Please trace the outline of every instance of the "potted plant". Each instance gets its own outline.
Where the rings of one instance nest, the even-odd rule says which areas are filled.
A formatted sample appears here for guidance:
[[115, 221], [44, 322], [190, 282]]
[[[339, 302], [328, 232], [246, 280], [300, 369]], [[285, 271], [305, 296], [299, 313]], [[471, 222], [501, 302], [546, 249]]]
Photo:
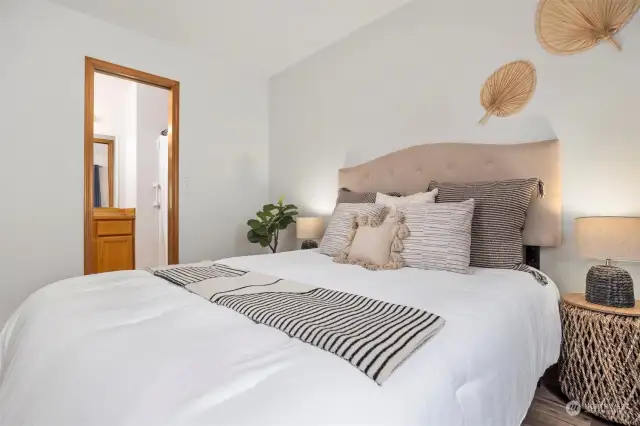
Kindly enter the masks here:
[[290, 204], [284, 205], [284, 197], [281, 197], [276, 204], [268, 204], [264, 205], [262, 210], [256, 213], [257, 219], [250, 219], [246, 224], [251, 228], [246, 235], [250, 243], [259, 243], [262, 247], [269, 247], [275, 254], [278, 246], [279, 232], [287, 228], [290, 224], [295, 223], [295, 216], [299, 214], [297, 206]]

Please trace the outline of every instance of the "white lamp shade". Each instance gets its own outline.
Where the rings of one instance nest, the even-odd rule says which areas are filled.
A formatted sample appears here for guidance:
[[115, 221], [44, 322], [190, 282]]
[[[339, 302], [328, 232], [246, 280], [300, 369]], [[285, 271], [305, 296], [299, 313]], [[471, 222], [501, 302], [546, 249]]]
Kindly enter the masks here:
[[577, 218], [575, 222], [575, 228], [577, 243], [582, 257], [596, 259], [608, 259], [620, 261], [640, 261], [640, 217], [603, 217], [587, 217]]
[[298, 239], [317, 239], [322, 238], [324, 231], [324, 225], [322, 217], [304, 217], [296, 219], [296, 233]]

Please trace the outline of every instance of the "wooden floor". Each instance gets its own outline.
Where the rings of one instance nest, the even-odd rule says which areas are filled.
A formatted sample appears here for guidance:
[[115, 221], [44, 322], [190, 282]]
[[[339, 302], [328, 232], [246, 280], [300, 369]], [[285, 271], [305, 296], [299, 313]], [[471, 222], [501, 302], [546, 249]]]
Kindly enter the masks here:
[[602, 426], [615, 424], [599, 419], [597, 419], [585, 413], [581, 413], [576, 416], [570, 416], [566, 411], [566, 403], [543, 385], [537, 391], [534, 400], [527, 416], [522, 426]]

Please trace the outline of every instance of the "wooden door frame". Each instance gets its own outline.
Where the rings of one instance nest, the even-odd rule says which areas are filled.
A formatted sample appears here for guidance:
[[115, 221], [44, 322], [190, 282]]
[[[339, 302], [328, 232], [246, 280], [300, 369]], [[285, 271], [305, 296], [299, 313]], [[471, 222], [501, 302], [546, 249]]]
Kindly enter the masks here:
[[85, 110], [84, 125], [85, 129], [84, 142], [84, 186], [84, 268], [85, 274], [95, 273], [94, 260], [95, 250], [92, 240], [93, 198], [93, 167], [94, 113], [94, 77], [95, 73], [105, 74], [169, 90], [168, 158], [168, 264], [175, 264], [179, 262], [179, 119], [179, 99], [180, 85], [177, 81], [85, 56]]
[[109, 189], [108, 193], [109, 199], [109, 203], [108, 207], [114, 207], [114, 169], [115, 165], [114, 144], [114, 140], [94, 137], [93, 141], [94, 145], [95, 143], [107, 145], [107, 163], [108, 181]]

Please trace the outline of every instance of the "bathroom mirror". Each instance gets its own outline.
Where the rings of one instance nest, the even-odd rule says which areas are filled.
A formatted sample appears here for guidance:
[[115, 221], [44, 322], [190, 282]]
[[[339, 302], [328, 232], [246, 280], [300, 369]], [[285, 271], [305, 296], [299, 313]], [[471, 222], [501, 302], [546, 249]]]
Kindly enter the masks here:
[[94, 137], [94, 171], [94, 193], [93, 208], [115, 207], [114, 202], [114, 140], [110, 139]]

